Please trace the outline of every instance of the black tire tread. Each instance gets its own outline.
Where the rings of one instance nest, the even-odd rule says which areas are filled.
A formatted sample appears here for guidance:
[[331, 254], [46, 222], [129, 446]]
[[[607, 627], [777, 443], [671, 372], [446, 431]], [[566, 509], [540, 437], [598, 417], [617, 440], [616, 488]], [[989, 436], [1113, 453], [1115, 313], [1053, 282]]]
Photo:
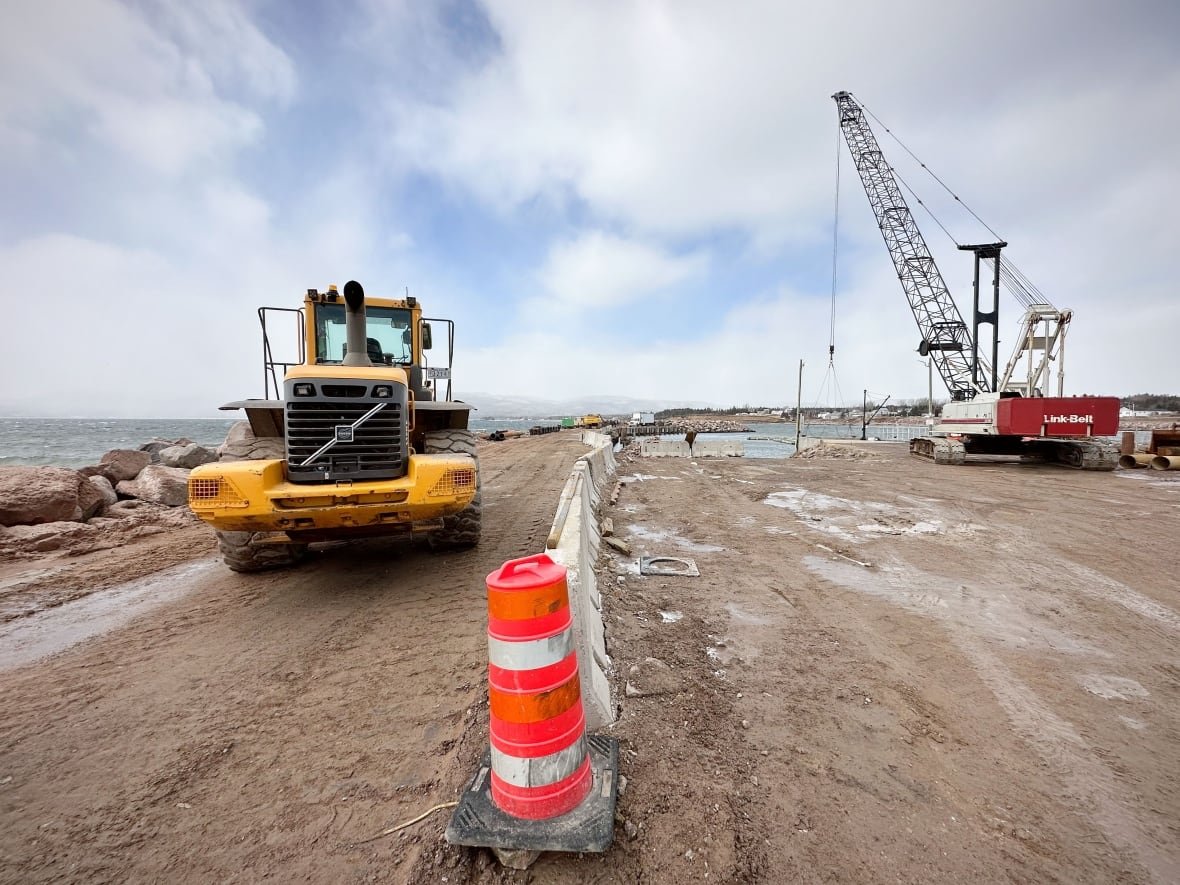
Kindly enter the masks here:
[[[262, 539], [273, 534], [264, 532], [216, 531], [219, 549], [228, 568], [238, 573], [250, 573], [291, 566], [302, 560], [307, 552], [307, 545], [300, 543], [261, 543]], [[234, 445], [226, 444], [222, 446], [220, 460], [229, 461], [252, 460], [267, 460], [286, 456], [282, 438], [273, 437], [254, 437], [250, 431], [248, 422], [243, 421], [231, 428], [231, 435], [237, 430], [238, 442]]]
[[477, 474], [477, 490], [474, 498], [468, 506], [457, 514], [443, 518], [443, 527], [431, 533], [428, 540], [432, 549], [460, 549], [475, 547], [480, 542], [482, 515], [482, 480], [478, 467], [478, 459], [474, 434], [469, 429], [457, 430], [428, 431], [424, 437], [424, 454], [457, 454], [468, 455], [476, 462]]

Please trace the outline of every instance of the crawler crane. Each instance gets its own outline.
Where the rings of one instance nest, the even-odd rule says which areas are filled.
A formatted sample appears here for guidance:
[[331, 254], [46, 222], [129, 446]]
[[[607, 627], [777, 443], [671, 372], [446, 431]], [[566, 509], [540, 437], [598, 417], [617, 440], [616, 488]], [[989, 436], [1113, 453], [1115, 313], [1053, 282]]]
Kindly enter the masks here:
[[[1102, 437], [1117, 434], [1120, 402], [1116, 397], [1063, 397], [1065, 334], [1073, 314], [1031, 297], [1023, 285], [1025, 312], [1020, 340], [1001, 377], [998, 373], [998, 307], [1001, 276], [1018, 284], [1023, 277], [1000, 256], [1006, 241], [958, 247], [975, 255], [973, 328], [969, 331], [914, 220], [892, 168], [886, 161], [861, 107], [848, 91], [835, 93], [840, 127], [920, 331], [919, 353], [932, 359], [951, 396], [929, 436], [911, 440], [911, 453], [941, 464], [961, 464], [969, 454], [1018, 455], [1027, 460], [1045, 460], [1087, 470], [1113, 470], [1117, 465], [1117, 448]], [[986, 260], [994, 263], [991, 310], [980, 310], [980, 270]], [[980, 352], [979, 326], [991, 326], [991, 357]], [[1045, 396], [1053, 363], [1057, 363], [1057, 396]], [[1013, 377], [1022, 365], [1027, 367], [1027, 377], [1020, 381]]]

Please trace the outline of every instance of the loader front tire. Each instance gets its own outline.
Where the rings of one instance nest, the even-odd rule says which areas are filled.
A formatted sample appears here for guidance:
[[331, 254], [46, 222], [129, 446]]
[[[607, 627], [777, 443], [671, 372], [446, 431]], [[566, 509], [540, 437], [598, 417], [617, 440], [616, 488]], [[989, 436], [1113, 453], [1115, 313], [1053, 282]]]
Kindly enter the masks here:
[[303, 559], [307, 549], [306, 544], [288, 542], [278, 543], [267, 543], [262, 540], [272, 533], [256, 532], [216, 531], [219, 547], [225, 563], [231, 570], [242, 573], [256, 572], [294, 565]]
[[[264, 539], [275, 534], [263, 532], [216, 531], [220, 551], [227, 567], [236, 572], [249, 573], [294, 565], [304, 558], [307, 550], [307, 543], [264, 543]], [[232, 426], [225, 442], [219, 450], [219, 460], [228, 461], [278, 459], [286, 457], [283, 439], [275, 437], [255, 437], [248, 421], [241, 421]]]
[[478, 544], [481, 536], [482, 478], [479, 468], [474, 434], [469, 430], [427, 431], [424, 440], [425, 454], [468, 454], [476, 463], [477, 487], [475, 497], [465, 509], [454, 515], [443, 518], [443, 527], [431, 533], [428, 538], [431, 549], [440, 550], [471, 548]]

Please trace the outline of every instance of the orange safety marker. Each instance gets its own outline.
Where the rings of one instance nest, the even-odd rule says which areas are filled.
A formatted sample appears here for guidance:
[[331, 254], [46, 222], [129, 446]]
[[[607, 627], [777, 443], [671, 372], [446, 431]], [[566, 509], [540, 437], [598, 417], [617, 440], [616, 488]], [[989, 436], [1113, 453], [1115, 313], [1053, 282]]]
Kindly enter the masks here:
[[492, 799], [501, 810], [520, 818], [543, 819], [562, 814], [579, 804], [591, 788], [591, 774], [565, 569], [543, 554], [509, 562], [487, 577], [488, 606], [489, 688]]
[[499, 851], [605, 851], [613, 837], [614, 806], [617, 800], [617, 740], [586, 734], [577, 656], [565, 569], [543, 553], [507, 562], [487, 577], [489, 672], [489, 753], [465, 790], [445, 834], [453, 844], [490, 847]]

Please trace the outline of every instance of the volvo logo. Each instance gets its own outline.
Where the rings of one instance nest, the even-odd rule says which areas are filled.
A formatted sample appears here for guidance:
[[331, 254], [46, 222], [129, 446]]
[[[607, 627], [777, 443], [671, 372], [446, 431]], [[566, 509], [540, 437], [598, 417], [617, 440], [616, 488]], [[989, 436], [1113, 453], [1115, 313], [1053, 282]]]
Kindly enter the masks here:
[[354, 438], [354, 427], [351, 425], [337, 425], [335, 428], [335, 442], [348, 443], [353, 442]]

